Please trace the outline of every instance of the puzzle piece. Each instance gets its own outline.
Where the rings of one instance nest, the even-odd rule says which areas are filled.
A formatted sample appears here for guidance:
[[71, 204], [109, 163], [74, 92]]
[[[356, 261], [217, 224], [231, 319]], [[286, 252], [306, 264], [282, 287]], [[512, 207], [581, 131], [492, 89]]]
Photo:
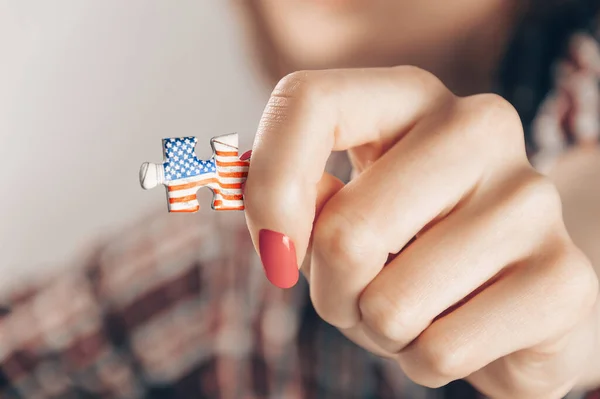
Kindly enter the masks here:
[[213, 192], [212, 210], [244, 210], [244, 205], [241, 187], [247, 176], [249, 164], [249, 157], [244, 156], [238, 157], [238, 133], [234, 133], [212, 138], [210, 142], [213, 149], [213, 156], [207, 161], [198, 159], [195, 153], [196, 137], [167, 138], [162, 140], [164, 160], [163, 164], [145, 163], [140, 168], [140, 183], [143, 189], [151, 189], [162, 183], [167, 187], [168, 212], [195, 212], [199, 210], [199, 204], [197, 200], [197, 190], [201, 187], [209, 187]]

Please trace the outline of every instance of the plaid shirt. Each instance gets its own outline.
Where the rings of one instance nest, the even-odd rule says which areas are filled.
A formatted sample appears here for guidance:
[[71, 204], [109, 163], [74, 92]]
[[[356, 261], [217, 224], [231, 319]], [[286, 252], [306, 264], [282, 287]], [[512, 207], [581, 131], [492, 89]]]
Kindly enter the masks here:
[[[265, 278], [258, 258], [253, 249], [242, 213], [220, 213], [202, 211], [196, 215], [152, 214], [100, 246], [69, 272], [39, 286], [15, 292], [4, 299], [7, 307], [0, 322], [0, 394], [2, 398], [346, 398], [476, 398], [477, 394], [459, 382], [438, 390], [425, 389], [410, 382], [394, 362], [376, 357], [353, 344], [334, 328], [319, 319], [310, 303], [306, 282], [302, 280], [294, 289], [280, 290], [270, 285]], [[532, 127], [536, 153], [532, 159], [543, 169], [570, 143], [598, 143], [599, 125], [600, 50], [590, 37], [578, 36], [572, 43], [571, 60], [562, 64], [556, 88], [548, 94]], [[589, 398], [600, 398], [600, 393], [590, 393]]]

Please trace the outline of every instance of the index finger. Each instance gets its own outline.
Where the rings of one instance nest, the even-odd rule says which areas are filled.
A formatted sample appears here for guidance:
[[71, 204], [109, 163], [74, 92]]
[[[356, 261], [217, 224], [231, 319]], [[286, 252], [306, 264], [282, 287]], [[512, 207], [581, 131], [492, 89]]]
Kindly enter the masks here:
[[340, 151], [369, 143], [376, 143], [382, 153], [389, 148], [425, 114], [436, 106], [440, 98], [451, 94], [440, 81], [428, 72], [412, 67], [395, 67], [391, 68], [297, 72], [283, 78], [274, 90], [263, 114], [255, 140], [250, 168], [245, 187], [245, 205], [247, 222], [254, 245], [260, 255], [267, 276], [274, 285], [284, 288], [293, 287], [298, 277], [298, 265], [302, 264], [307, 250], [317, 206], [318, 183], [323, 176], [326, 163], [332, 151]]

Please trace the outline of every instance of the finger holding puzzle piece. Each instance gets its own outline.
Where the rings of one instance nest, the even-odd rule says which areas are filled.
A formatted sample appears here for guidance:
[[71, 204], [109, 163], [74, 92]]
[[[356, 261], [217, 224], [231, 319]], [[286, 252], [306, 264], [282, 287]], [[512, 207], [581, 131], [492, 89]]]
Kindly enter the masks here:
[[168, 212], [197, 212], [200, 208], [197, 198], [197, 192], [200, 187], [209, 187], [213, 191], [212, 210], [244, 210], [242, 190], [242, 183], [246, 181], [250, 159], [250, 150], [238, 157], [238, 133], [233, 133], [210, 139], [213, 155], [209, 160], [201, 160], [195, 155], [196, 137], [166, 138], [162, 140], [164, 159], [163, 164], [145, 163], [141, 165], [139, 178], [142, 188], [148, 190], [162, 183], [167, 189]]

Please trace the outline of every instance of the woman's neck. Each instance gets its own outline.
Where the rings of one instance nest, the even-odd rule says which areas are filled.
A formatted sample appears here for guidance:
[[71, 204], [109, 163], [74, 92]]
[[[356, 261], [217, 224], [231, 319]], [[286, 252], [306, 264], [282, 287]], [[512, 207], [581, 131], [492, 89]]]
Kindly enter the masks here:
[[491, 19], [489, 23], [481, 26], [474, 26], [458, 47], [456, 53], [456, 58], [453, 63], [446, 65], [447, 72], [442, 74], [447, 75], [444, 80], [448, 86], [458, 95], [470, 95], [492, 90], [497, 82], [500, 67], [505, 54], [513, 38], [514, 33], [525, 13], [524, 2], [498, 14], [496, 18]]
[[489, 10], [490, 17], [477, 19], [474, 21], [486, 21], [482, 23], [474, 23], [469, 26], [457, 30], [456, 34], [449, 39], [440, 43], [427, 51], [430, 56], [425, 56], [421, 61], [421, 67], [429, 70], [437, 76], [456, 94], [462, 96], [471, 95], [492, 90], [496, 83], [500, 66], [506, 51], [513, 37], [514, 32], [523, 17], [526, 10], [525, 2], [520, 3], [507, 1], [504, 6]]
[[[435, 12], [420, 12], [412, 17], [411, 22], [401, 26], [390, 24], [376, 32], [368, 32], [357, 38], [352, 46], [345, 42], [346, 50], [334, 57], [301, 57], [289, 49], [298, 44], [298, 37], [284, 30], [288, 36], [275, 40], [277, 31], [263, 19], [265, 10], [255, 9], [253, 20], [261, 53], [260, 57], [268, 79], [274, 82], [290, 72], [301, 69], [349, 68], [362, 67], [380, 67], [400, 65], [414, 65], [430, 71], [440, 78], [456, 95], [467, 95], [488, 91], [493, 87], [501, 61], [515, 29], [528, 6], [529, 0], [487, 0], [483, 2], [469, 2], [470, 8], [460, 9], [446, 6]], [[283, 49], [283, 42], [289, 48]]]

